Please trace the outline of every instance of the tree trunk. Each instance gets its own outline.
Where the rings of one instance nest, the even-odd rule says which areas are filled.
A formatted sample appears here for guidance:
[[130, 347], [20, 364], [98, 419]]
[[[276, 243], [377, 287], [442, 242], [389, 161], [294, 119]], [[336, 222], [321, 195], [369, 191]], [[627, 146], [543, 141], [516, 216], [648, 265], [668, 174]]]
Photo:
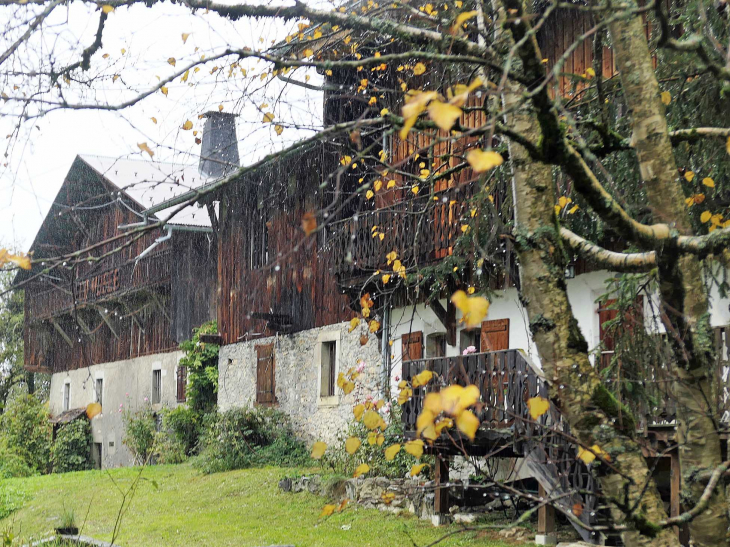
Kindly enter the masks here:
[[[698, 501], [705, 487], [694, 478], [698, 471], [711, 471], [722, 462], [718, 429], [718, 403], [713, 384], [714, 353], [712, 330], [709, 321], [707, 294], [702, 280], [700, 261], [694, 256], [663, 252], [657, 249], [662, 306], [677, 365], [678, 380], [674, 386], [678, 416], [677, 438], [682, 470], [682, 490], [690, 506]], [[692, 231], [669, 135], [665, 113], [642, 18], [638, 14], [628, 19], [619, 19], [609, 25], [615, 58], [633, 127], [632, 142], [637, 154], [641, 173], [655, 220], [670, 225], [681, 235], [691, 235]], [[690, 533], [695, 546], [713, 546], [727, 544], [728, 519], [724, 488], [716, 488], [707, 510], [690, 522]], [[626, 0], [624, 6], [630, 9], [638, 8], [634, 0]]]
[[[528, 313], [530, 329], [539, 353], [543, 370], [550, 383], [551, 400], [558, 404], [573, 433], [587, 446], [597, 444], [612, 456], [612, 462], [622, 474], [607, 469], [607, 476], [601, 479], [602, 490], [608, 497], [632, 508], [629, 516], [612, 503], [614, 521], [634, 526], [622, 536], [627, 546], [679, 546], [679, 541], [670, 529], [662, 529], [653, 524], [668, 517], [638, 444], [634, 439], [636, 425], [629, 411], [622, 407], [602, 384], [588, 358], [588, 346], [572, 313], [565, 284], [562, 245], [554, 209], [556, 201], [551, 166], [531, 159], [526, 149], [514, 142], [510, 142], [510, 162], [513, 173], [516, 247], [520, 261], [521, 300]], [[534, 143], [542, 138], [539, 122], [534, 112], [525, 105], [518, 107], [525, 90], [509, 82], [503, 93], [504, 112], [510, 112], [506, 120], [507, 127]], [[510, 3], [505, 8], [518, 11], [516, 19], [522, 15], [522, 6]]]

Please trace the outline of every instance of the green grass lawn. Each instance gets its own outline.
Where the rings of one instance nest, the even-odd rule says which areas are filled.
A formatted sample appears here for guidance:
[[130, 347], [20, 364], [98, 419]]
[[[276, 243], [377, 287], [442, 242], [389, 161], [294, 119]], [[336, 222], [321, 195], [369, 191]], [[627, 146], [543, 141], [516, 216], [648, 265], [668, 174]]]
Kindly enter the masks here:
[[[262, 546], [276, 544], [293, 544], [298, 547], [311, 546], [424, 546], [459, 528], [455, 525], [437, 528], [410, 515], [399, 516], [351, 505], [341, 513], [325, 519], [318, 518], [325, 499], [308, 493], [282, 493], [277, 486], [279, 478], [296, 470], [276, 468], [251, 469], [208, 475], [203, 475], [187, 464], [172, 466], [155, 466], [144, 469], [140, 485], [122, 522], [121, 531], [116, 542], [124, 547], [145, 546]], [[0, 522], [0, 533], [9, 527], [25, 541], [50, 536], [65, 510], [73, 510], [79, 528], [86, 521], [81, 533], [109, 541], [122, 498], [119, 488], [126, 491], [140, 468], [123, 468], [107, 472], [91, 471], [0, 481], [0, 490], [12, 491], [25, 497], [21, 508]], [[494, 539], [496, 533], [465, 532], [457, 534], [438, 544], [446, 546], [473, 545], [500, 547], [509, 545]]]

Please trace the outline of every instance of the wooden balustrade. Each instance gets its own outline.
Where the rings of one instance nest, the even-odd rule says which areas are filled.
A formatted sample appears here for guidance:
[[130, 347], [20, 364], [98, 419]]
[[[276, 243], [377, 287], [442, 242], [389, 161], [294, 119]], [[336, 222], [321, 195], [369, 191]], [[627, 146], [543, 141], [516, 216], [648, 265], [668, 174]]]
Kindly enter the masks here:
[[[73, 281], [76, 304], [85, 304], [103, 301], [118, 297], [129, 292], [169, 282], [170, 278], [170, 266], [171, 250], [166, 250], [151, 255], [138, 261], [129, 261], [117, 267], [102, 269], [93, 274]], [[74, 307], [74, 295], [68, 286], [56, 285], [44, 290], [30, 290], [25, 292], [28, 303], [29, 319], [34, 320], [46, 319], [67, 312]]]

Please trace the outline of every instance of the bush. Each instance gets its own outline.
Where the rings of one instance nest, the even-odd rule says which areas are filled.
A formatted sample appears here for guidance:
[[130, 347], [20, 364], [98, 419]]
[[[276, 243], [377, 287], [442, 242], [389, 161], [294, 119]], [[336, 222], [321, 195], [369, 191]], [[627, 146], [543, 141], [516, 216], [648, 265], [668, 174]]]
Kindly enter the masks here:
[[217, 402], [218, 378], [218, 362], [219, 346], [215, 344], [208, 344], [200, 342], [199, 338], [201, 334], [213, 334], [218, 332], [217, 322], [208, 322], [193, 330], [193, 338], [181, 343], [180, 349], [186, 353], [181, 359], [179, 365], [187, 367], [187, 386], [186, 390], [187, 402], [191, 409], [200, 412], [210, 412], [214, 410]]
[[178, 406], [176, 409], [162, 411], [162, 427], [165, 433], [171, 438], [173, 442], [181, 446], [185, 455], [190, 456], [196, 453], [203, 427], [203, 416], [191, 408], [186, 406]]
[[0, 438], [0, 480], [9, 478], [26, 477], [35, 474], [35, 470], [28, 465], [24, 458], [8, 448], [4, 440]]
[[35, 472], [44, 473], [48, 472], [50, 468], [51, 442], [51, 427], [48, 420], [49, 416], [47, 407], [37, 398], [32, 395], [24, 395], [16, 397], [8, 404], [0, 422], [0, 434], [3, 438], [3, 443], [8, 450], [22, 459], [25, 464]]
[[59, 428], [52, 450], [53, 473], [61, 473], [85, 470], [91, 468], [91, 451], [92, 439], [90, 422], [85, 417], [66, 424]]
[[309, 462], [309, 453], [304, 443], [296, 438], [287, 415], [275, 409], [261, 407], [233, 409], [208, 418], [203, 439], [203, 447], [201, 453], [194, 461], [194, 466], [206, 473], [211, 473], [265, 465], [294, 466], [303, 465]]
[[132, 453], [136, 462], [147, 463], [152, 458], [154, 451], [157, 432], [157, 422], [156, 415], [148, 405], [140, 410], [133, 412], [126, 410], [123, 415], [123, 419], [125, 427], [123, 442], [129, 449]]
[[[369, 430], [360, 422], [353, 420], [349, 425], [347, 431], [338, 436], [338, 441], [329, 446], [322, 459], [322, 467], [329, 467], [334, 473], [351, 477], [354, 473], [356, 467], [362, 463], [366, 463], [371, 467], [368, 476], [380, 476], [390, 478], [403, 478], [409, 473], [413, 464], [417, 463], [415, 458], [402, 449], [392, 461], [386, 461], [383, 450], [394, 443], [404, 444], [404, 431], [401, 416], [401, 408], [394, 401], [390, 406], [391, 411], [387, 421], [389, 425], [383, 433], [385, 440], [382, 446], [369, 444], [368, 439]], [[345, 450], [345, 440], [352, 436], [357, 437], [361, 442], [361, 446], [354, 455], [349, 455]], [[428, 467], [423, 470], [420, 476], [425, 477], [431, 473], [433, 468], [433, 457], [423, 456], [419, 462], [427, 463]]]

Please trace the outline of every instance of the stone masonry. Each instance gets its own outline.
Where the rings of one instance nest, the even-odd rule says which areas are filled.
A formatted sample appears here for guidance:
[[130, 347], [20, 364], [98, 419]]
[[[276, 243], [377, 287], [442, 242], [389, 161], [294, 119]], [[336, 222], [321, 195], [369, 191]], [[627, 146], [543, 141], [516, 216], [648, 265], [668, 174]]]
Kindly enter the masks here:
[[[361, 345], [361, 328], [349, 333], [349, 323], [342, 323], [286, 335], [282, 335], [233, 344], [221, 347], [219, 357], [219, 383], [218, 404], [221, 412], [234, 407], [249, 406], [255, 404], [257, 359], [255, 346], [274, 343], [275, 367], [275, 390], [277, 408], [291, 416], [294, 429], [307, 441], [321, 440], [330, 444], [353, 418], [352, 409], [354, 405], [369, 398], [377, 399], [382, 397], [380, 340], [373, 334], [369, 334], [366, 345]], [[346, 373], [352, 368], [362, 367], [362, 372], [355, 382], [357, 388], [347, 396], [336, 386], [334, 397], [320, 397], [320, 368], [322, 343], [336, 341], [336, 375], [340, 372]]]

